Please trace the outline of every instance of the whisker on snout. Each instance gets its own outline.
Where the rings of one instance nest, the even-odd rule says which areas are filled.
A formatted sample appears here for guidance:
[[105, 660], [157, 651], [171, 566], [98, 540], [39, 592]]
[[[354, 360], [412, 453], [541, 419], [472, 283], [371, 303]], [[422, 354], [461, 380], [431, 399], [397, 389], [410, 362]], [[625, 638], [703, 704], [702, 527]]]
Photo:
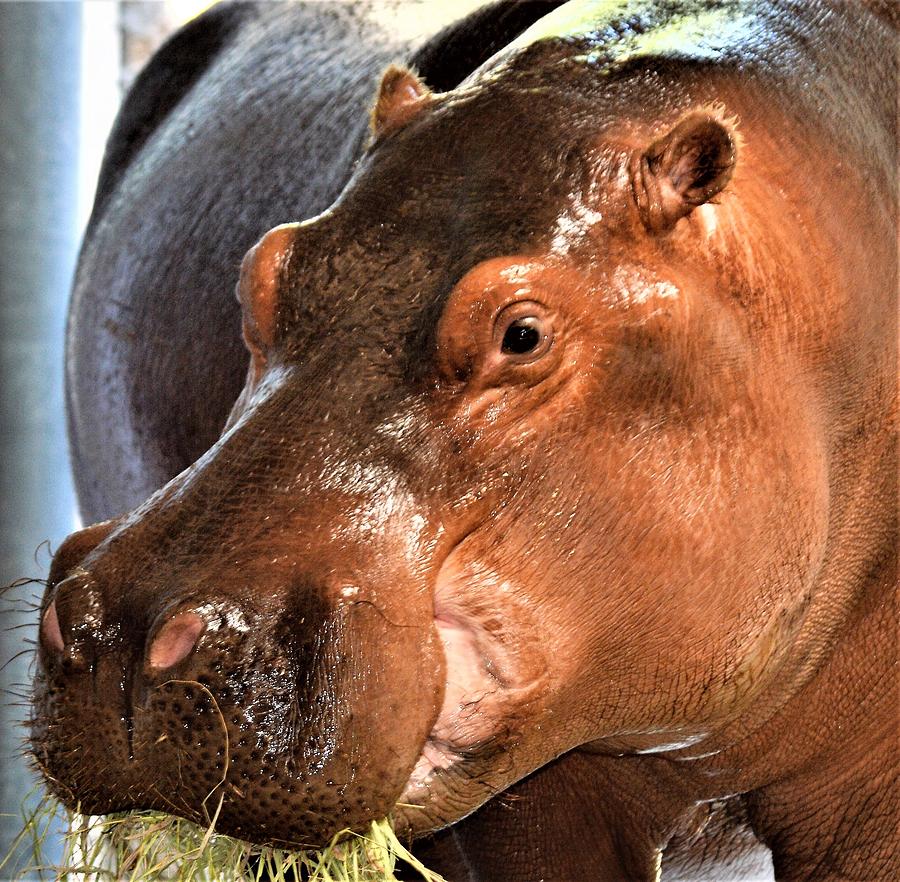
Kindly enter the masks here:
[[49, 586], [49, 580], [37, 577], [21, 577], [12, 581], [4, 586], [0, 587], [0, 598], [6, 600], [5, 594], [29, 585], [35, 585], [45, 589]]
[[[4, 671], [8, 666], [17, 660], [26, 656], [33, 655], [35, 651], [34, 647], [27, 647], [14, 655], [1, 665], [0, 666], [0, 672]], [[7, 630], [13, 630], [12, 628]]]

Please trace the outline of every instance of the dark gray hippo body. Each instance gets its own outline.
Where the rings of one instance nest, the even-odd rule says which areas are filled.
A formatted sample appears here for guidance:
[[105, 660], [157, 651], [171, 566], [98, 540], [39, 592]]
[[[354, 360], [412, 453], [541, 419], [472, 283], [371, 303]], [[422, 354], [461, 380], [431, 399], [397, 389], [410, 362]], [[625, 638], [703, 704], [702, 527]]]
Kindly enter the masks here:
[[[890, 509], [896, 334], [888, 334], [893, 293], [893, 15], [890, 4], [580, 2], [559, 10], [518, 46], [477, 69], [560, 3], [527, 2], [494, 4], [462, 21], [423, 4], [236, 4], [215, 8], [171, 39], [136, 82], [113, 132], [76, 279], [68, 341], [68, 403], [75, 473], [85, 521], [108, 521], [70, 538], [57, 555], [45, 604], [33, 751], [58, 794], [95, 812], [154, 806], [203, 821], [204, 798], [223, 781], [222, 745], [206, 690], [223, 710], [230, 758], [220, 818], [222, 830], [257, 841], [314, 842], [393, 810], [425, 858], [454, 882], [655, 879], [728, 880], [770, 875], [766, 842], [779, 880], [892, 878], [892, 702], [877, 691], [896, 654], [887, 636], [897, 523]], [[381, 70], [395, 61], [416, 67], [421, 80], [399, 69], [382, 82], [371, 146], [368, 114]]]

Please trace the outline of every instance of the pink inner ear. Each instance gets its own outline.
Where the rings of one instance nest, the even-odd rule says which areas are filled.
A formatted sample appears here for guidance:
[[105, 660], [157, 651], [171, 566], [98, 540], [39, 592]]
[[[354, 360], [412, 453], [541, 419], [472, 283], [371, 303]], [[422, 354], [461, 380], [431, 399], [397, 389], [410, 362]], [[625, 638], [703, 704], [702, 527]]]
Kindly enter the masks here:
[[397, 91], [398, 93], [395, 100], [401, 106], [409, 105], [420, 100], [421, 98], [429, 93], [428, 89], [414, 75], [410, 74], [403, 78]]
[[247, 254], [242, 263], [239, 287], [239, 297], [244, 313], [244, 329], [250, 349], [266, 350], [274, 342], [280, 272], [293, 246], [297, 224], [286, 224], [270, 230]]
[[432, 94], [425, 84], [411, 71], [398, 65], [389, 65], [382, 78], [377, 99], [372, 115], [373, 134], [378, 137], [402, 127], [417, 115], [429, 102]]

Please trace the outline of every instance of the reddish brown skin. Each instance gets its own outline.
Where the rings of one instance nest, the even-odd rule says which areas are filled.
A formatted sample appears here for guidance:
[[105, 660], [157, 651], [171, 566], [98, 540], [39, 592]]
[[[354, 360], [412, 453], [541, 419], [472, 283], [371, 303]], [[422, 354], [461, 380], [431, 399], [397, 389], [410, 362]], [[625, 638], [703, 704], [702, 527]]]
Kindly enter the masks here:
[[[33, 731], [34, 755], [53, 791], [91, 813], [153, 806], [204, 822], [220, 805], [219, 829], [258, 842], [314, 844], [393, 810], [400, 829], [421, 837], [419, 851], [453, 880], [655, 880], [661, 858], [664, 880], [740, 879], [765, 869], [764, 842], [778, 881], [900, 878], [896, 837], [896, 326], [893, 14], [887, 4], [761, 3], [703, 19], [713, 30], [689, 47], [615, 60], [629, 40], [665, 38], [671, 7], [595, 28], [599, 36], [544, 40], [500, 54], [458, 87], [457, 82], [529, 23], [521, 5], [504, 5], [438, 37], [418, 53], [421, 76], [392, 66], [376, 96], [371, 141], [340, 197], [325, 214], [269, 232], [245, 258], [238, 287], [248, 359], [215, 323], [237, 281], [237, 258], [269, 225], [323, 209], [298, 173], [297, 213], [229, 212], [214, 200], [192, 207], [177, 184], [220, 158], [231, 207], [283, 197], [287, 156], [254, 166], [218, 129], [223, 100], [252, 116], [266, 87], [236, 106], [228, 82], [315, 13], [242, 7], [211, 13], [192, 35], [213, 34], [209, 67], [178, 77], [196, 86], [143, 146], [136, 134], [153, 69], [128, 102], [114, 141], [79, 270], [70, 331], [70, 419], [86, 514], [111, 520], [70, 537], [56, 556], [44, 605]], [[138, 322], [173, 320], [184, 329], [173, 347], [203, 366], [245, 372], [244, 387], [202, 383]], [[539, 329], [540, 344], [520, 358], [501, 346], [515, 317]], [[168, 301], [157, 297], [144, 269], [158, 262], [165, 289], [180, 274], [187, 287]], [[431, 64], [470, 33], [469, 65]], [[306, 80], [291, 92], [298, 108], [328, 103]], [[257, 144], [279, 144], [275, 115], [252, 130]], [[172, 211], [192, 237], [190, 254], [172, 244]], [[146, 237], [122, 243], [139, 205]], [[189, 468], [217, 424], [224, 435]], [[137, 363], [166, 382], [141, 385]], [[159, 187], [152, 168], [166, 168], [171, 185]], [[332, 190], [348, 171], [335, 161]]]

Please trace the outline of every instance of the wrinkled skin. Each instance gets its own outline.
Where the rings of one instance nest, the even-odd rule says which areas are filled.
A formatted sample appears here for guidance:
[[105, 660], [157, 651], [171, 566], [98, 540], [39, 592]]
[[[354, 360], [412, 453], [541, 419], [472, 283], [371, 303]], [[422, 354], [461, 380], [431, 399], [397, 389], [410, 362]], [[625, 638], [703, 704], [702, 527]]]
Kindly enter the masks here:
[[[756, 840], [770, 847], [776, 879], [886, 879], [896, 876], [895, 695], [884, 687], [894, 663], [896, 353], [891, 24], [888, 7], [767, 4], [676, 13], [638, 2], [610, 27], [599, 4], [580, 4], [588, 29], [565, 8], [458, 83], [530, 23], [520, 7], [503, 8], [474, 29], [467, 70], [434, 61], [468, 32], [448, 30], [418, 52], [421, 79], [399, 67], [385, 74], [373, 114], [374, 136], [335, 203], [367, 121], [361, 113], [349, 136], [289, 107], [327, 104], [313, 81], [344, 91], [318, 69], [294, 82], [260, 68], [258, 58], [287, 40], [295, 10], [239, 8], [213, 13], [182, 40], [207, 40], [208, 68], [176, 74], [188, 97], [153, 118], [154, 138], [141, 121], [165, 64], [139, 82], [114, 137], [78, 273], [70, 332], [70, 412], [75, 462], [87, 516], [107, 521], [71, 537], [57, 553], [43, 611], [32, 748], [52, 790], [89, 812], [155, 807], [204, 822], [217, 809], [219, 830], [259, 842], [313, 844], [392, 811], [400, 828], [424, 839], [419, 849], [454, 879], [653, 879], [667, 843], [664, 878], [725, 878], [752, 864]], [[250, 364], [236, 354], [237, 316], [228, 310], [239, 257], [272, 223], [311, 215], [271, 231], [244, 257], [238, 291]], [[273, 83], [236, 100], [252, 121], [241, 148], [229, 76], [243, 83], [242, 63]], [[333, 138], [342, 146], [329, 172], [308, 180], [292, 157]], [[364, 83], [405, 45], [385, 45], [340, 67]]]

